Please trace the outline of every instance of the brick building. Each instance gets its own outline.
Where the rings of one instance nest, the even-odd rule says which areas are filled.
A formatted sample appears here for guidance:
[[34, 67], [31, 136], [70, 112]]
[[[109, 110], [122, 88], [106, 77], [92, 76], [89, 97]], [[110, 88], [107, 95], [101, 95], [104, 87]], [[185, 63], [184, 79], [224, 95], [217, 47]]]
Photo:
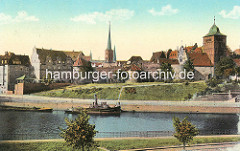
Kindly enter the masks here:
[[215, 19], [214, 18], [214, 23], [210, 29], [208, 33], [208, 34], [203, 37], [203, 50], [208, 56], [213, 64], [214, 66], [219, 61], [222, 56], [226, 56], [227, 52], [226, 40], [227, 36], [221, 33], [219, 28], [217, 27], [215, 23]]

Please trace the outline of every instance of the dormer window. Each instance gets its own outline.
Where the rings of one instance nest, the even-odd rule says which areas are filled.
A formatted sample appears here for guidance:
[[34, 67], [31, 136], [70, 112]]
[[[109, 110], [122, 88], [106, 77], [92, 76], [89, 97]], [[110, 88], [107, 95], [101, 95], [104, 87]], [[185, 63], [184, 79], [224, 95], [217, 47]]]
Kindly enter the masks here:
[[15, 60], [14, 59], [13, 64], [21, 64], [21, 61]]

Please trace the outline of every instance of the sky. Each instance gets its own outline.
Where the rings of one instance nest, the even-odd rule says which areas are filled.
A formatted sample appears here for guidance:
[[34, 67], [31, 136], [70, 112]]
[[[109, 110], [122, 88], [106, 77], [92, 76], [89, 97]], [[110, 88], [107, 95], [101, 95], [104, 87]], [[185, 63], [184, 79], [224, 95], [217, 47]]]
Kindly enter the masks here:
[[105, 50], [107, 46], [108, 28], [109, 20], [111, 23], [112, 45], [116, 47], [117, 60], [127, 60], [133, 55], [138, 55], [145, 59], [149, 60], [154, 52], [170, 49], [176, 49], [182, 45], [189, 46], [198, 43], [198, 46], [202, 46], [202, 37], [207, 34], [210, 28], [213, 24], [213, 18], [216, 17], [216, 24], [220, 29], [223, 34], [227, 35], [227, 44], [232, 50], [239, 49], [240, 45], [240, 0], [176, 0], [82, 0], [0, 0], [0, 54], [4, 54], [6, 50], [19, 54], [31, 55], [33, 47], [57, 50], [83, 51], [85, 55], [89, 55], [91, 50], [93, 59], [104, 59]]

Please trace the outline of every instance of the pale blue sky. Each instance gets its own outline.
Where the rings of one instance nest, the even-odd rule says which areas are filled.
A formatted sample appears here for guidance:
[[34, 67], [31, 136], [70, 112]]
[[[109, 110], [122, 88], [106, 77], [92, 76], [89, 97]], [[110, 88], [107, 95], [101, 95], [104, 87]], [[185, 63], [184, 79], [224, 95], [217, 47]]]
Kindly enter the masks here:
[[132, 55], [140, 55], [145, 59], [150, 59], [152, 52], [156, 51], [165, 50], [169, 48], [175, 49], [182, 44], [190, 45], [197, 42], [200, 47], [202, 44], [202, 37], [206, 34], [213, 23], [213, 16], [216, 16], [216, 23], [222, 32], [228, 36], [227, 42], [231, 49], [239, 48], [240, 42], [240, 31], [239, 27], [240, 21], [240, 1], [236, 0], [182, 0], [129, 0], [90, 0], [86, 1], [80, 0], [0, 0], [0, 53], [2, 54], [6, 51], [12, 51], [16, 53], [23, 53], [31, 55], [33, 46], [56, 49], [81, 50], [88, 56], [90, 49], [95, 59], [104, 58], [104, 51], [107, 44], [108, 21], [111, 20], [112, 26], [112, 47], [115, 43], [117, 51], [117, 59], [128, 59]]

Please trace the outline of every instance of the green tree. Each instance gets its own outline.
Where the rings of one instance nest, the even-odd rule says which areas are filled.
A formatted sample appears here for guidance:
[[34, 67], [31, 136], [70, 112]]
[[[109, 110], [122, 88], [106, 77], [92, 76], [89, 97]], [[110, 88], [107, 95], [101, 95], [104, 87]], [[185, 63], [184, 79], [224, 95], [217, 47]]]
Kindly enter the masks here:
[[231, 75], [234, 75], [235, 73], [235, 66], [236, 66], [234, 61], [231, 58], [227, 57], [223, 57], [225, 58], [221, 58], [219, 62], [216, 64], [215, 71], [216, 76], [220, 78], [226, 78]]
[[169, 49], [167, 52], [167, 58], [168, 60], [172, 51], [172, 49]]
[[197, 128], [192, 123], [187, 120], [187, 117], [186, 117], [181, 121], [180, 122], [179, 118], [175, 117], [173, 119], [173, 125], [175, 129], [174, 137], [176, 137], [179, 141], [183, 143], [183, 149], [185, 149], [186, 144], [191, 142], [195, 136], [199, 134], [199, 132]]
[[74, 147], [72, 148], [80, 149], [83, 151], [86, 149], [87, 150], [91, 150], [96, 149], [98, 145], [97, 144], [93, 139], [97, 132], [95, 129], [95, 125], [90, 124], [89, 121], [89, 117], [84, 110], [81, 110], [79, 115], [78, 116], [75, 120], [70, 120], [67, 118], [65, 118], [65, 120], [67, 127], [66, 129], [60, 128], [61, 131], [60, 136], [63, 137], [68, 145]]
[[207, 85], [214, 88], [214, 87], [218, 87], [216, 86], [224, 81], [220, 79], [215, 78], [217, 77], [212, 77], [214, 78], [211, 78], [206, 81]]
[[192, 60], [189, 59], [184, 63], [183, 68], [187, 71], [185, 72], [190, 72], [190, 71], [194, 72], [195, 71], [194, 66]]
[[[167, 71], [170, 75], [171, 72], [173, 75], [174, 72], [172, 67], [170, 63], [164, 62], [161, 64], [160, 70], [161, 68], [161, 72], [165, 72], [165, 78], [164, 75], [162, 74], [160, 75], [162, 80], [164, 77], [164, 81], [165, 80], [169, 81], [167, 80], [173, 80], [171, 79], [166, 79]], [[170, 78], [170, 76], [168, 77]]]
[[50, 73], [48, 73], [47, 78], [45, 77], [44, 76], [43, 80], [45, 84], [45, 85], [49, 85], [49, 84], [53, 83], [53, 80]]

